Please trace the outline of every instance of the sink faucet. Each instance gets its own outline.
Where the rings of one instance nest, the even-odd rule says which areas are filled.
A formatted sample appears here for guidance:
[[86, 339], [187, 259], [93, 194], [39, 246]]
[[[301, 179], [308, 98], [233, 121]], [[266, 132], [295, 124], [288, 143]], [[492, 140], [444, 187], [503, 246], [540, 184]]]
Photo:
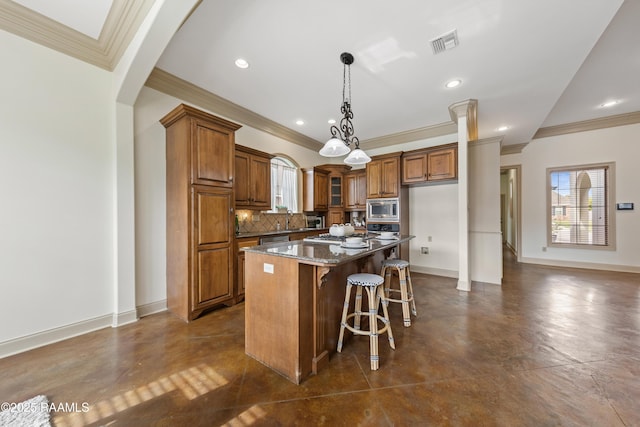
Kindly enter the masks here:
[[285, 230], [289, 230], [289, 225], [290, 215], [292, 215], [292, 211], [291, 210], [287, 210], [287, 212], [285, 216]]

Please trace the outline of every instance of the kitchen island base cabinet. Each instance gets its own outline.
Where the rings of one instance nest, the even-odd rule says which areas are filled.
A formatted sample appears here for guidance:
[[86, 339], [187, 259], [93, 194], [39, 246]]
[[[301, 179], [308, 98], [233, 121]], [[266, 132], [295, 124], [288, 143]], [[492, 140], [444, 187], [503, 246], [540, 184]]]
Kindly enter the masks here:
[[329, 361], [330, 356], [336, 349], [348, 275], [364, 271], [374, 272], [384, 257], [383, 252], [377, 252], [365, 258], [331, 267], [300, 263], [296, 258], [279, 257], [247, 251], [245, 262], [245, 350], [247, 354], [297, 384], [310, 375], [318, 373]]

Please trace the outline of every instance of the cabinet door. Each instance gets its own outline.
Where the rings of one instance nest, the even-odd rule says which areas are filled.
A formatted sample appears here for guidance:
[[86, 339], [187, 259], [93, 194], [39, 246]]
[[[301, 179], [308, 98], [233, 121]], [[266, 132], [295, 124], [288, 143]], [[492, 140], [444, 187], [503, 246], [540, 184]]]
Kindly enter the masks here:
[[343, 180], [342, 176], [334, 175], [329, 175], [329, 207], [336, 207], [340, 208], [343, 207]]
[[367, 187], [367, 179], [366, 174], [364, 171], [356, 175], [357, 188], [356, 195], [357, 193], [356, 202], [356, 208], [362, 209], [362, 210], [366, 209]]
[[367, 179], [365, 171], [356, 173], [352, 173], [345, 176], [345, 186], [344, 184], [345, 192], [345, 205], [347, 210], [362, 210], [366, 208], [367, 188]]
[[194, 187], [193, 198], [193, 205], [195, 268], [191, 294], [191, 310], [199, 310], [223, 301], [233, 298], [233, 290], [234, 276], [233, 269], [234, 261], [232, 253], [233, 245], [232, 223], [233, 209], [232, 190], [213, 187], [202, 187]]
[[381, 193], [382, 197], [398, 197], [400, 184], [399, 179], [399, 159], [394, 157], [395, 158], [387, 158], [382, 160], [381, 173]]
[[366, 174], [367, 178], [366, 182], [367, 190], [367, 198], [378, 198], [382, 196], [381, 193], [382, 192], [381, 185], [382, 168], [382, 164], [381, 160], [376, 160], [369, 162], [366, 166]]
[[233, 293], [231, 284], [233, 283], [232, 263], [231, 246], [205, 250], [199, 250], [197, 254], [197, 266], [196, 285], [193, 294], [193, 309], [195, 310], [233, 298]]
[[347, 209], [354, 209], [357, 207], [358, 187], [358, 176], [355, 174], [350, 174], [345, 176], [345, 205]]
[[421, 153], [406, 156], [402, 158], [402, 183], [405, 184], [423, 182], [427, 180], [427, 153]]
[[314, 172], [314, 204], [315, 210], [328, 210], [328, 178], [327, 174], [323, 173], [318, 173]]
[[344, 222], [344, 212], [339, 210], [330, 210], [328, 213], [329, 224], [343, 224]]
[[236, 274], [237, 280], [236, 293], [238, 297], [243, 297], [245, 292], [245, 279], [244, 270], [245, 256], [245, 252], [241, 249], [246, 247], [255, 246], [259, 244], [259, 238], [244, 238], [242, 239], [237, 239], [237, 261]]
[[250, 156], [247, 154], [236, 150], [235, 159], [235, 174], [236, 178], [235, 187], [235, 203], [237, 207], [243, 207], [248, 206], [252, 203], [250, 200], [251, 196], [250, 185], [251, 187], [250, 172]]
[[234, 172], [234, 140], [233, 133], [223, 128], [218, 128], [200, 120], [194, 120], [192, 129], [193, 153], [192, 183], [199, 184], [226, 187], [232, 187]]
[[428, 171], [428, 180], [433, 181], [449, 179], [455, 179], [457, 176], [457, 169], [456, 148], [448, 148], [450, 149], [439, 150], [428, 153], [427, 165]]
[[270, 159], [263, 158], [255, 156], [251, 156], [251, 163], [250, 178], [252, 186], [251, 199], [252, 206], [262, 208], [271, 209], [271, 164]]

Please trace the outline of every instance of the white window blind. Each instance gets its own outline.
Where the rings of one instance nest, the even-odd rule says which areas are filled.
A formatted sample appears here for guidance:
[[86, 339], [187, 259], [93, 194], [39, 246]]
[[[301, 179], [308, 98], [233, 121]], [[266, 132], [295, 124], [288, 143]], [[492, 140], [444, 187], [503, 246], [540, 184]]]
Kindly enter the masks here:
[[610, 174], [613, 165], [607, 164], [559, 168], [552, 168], [548, 169], [549, 194], [550, 206], [549, 236], [550, 244], [556, 246], [568, 245], [575, 246], [596, 246], [605, 247], [610, 245], [611, 230], [610, 193], [612, 192]]

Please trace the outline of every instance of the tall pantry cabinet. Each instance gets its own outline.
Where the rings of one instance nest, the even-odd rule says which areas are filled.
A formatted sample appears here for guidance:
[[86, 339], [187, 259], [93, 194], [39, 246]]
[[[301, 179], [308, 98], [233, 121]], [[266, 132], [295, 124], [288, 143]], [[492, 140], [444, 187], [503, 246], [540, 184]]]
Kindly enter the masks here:
[[233, 304], [234, 264], [234, 202], [235, 132], [241, 126], [189, 106], [181, 104], [159, 121], [166, 127], [167, 281], [167, 305], [169, 310], [187, 322], [195, 319], [206, 309], [219, 304]]

